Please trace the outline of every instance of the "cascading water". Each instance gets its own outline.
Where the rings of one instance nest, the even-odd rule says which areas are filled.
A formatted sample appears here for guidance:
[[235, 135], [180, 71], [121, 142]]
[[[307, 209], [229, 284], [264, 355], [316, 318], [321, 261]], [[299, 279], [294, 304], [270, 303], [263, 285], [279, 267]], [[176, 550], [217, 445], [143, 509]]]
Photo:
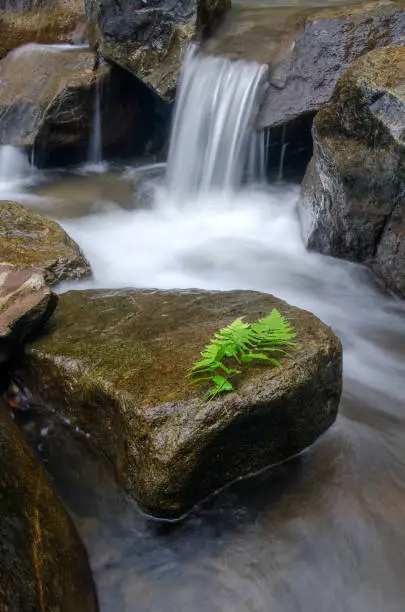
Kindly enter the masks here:
[[205, 192], [212, 189], [225, 190], [239, 187], [249, 164], [251, 174], [252, 153], [249, 160], [249, 144], [255, 151], [255, 157], [258, 167], [263, 167], [264, 133], [255, 134], [253, 126], [266, 85], [267, 66], [245, 61], [232, 61], [222, 58], [209, 57], [198, 53], [192, 46], [186, 53], [180, 82], [168, 160], [167, 181], [169, 191], [172, 196], [182, 198], [188, 194], [198, 192]]
[[0, 190], [4, 189], [21, 181], [29, 180], [32, 176], [34, 169], [30, 162], [26, 153], [22, 150], [20, 148], [8, 145], [0, 146]]
[[[404, 305], [379, 292], [365, 268], [305, 250], [296, 213], [299, 186], [280, 183], [257, 189], [248, 184], [238, 187], [246, 176], [256, 178], [263, 164], [262, 134], [253, 135], [252, 127], [266, 70], [256, 65], [188, 54], [179, 93], [168, 167], [167, 185], [156, 188], [156, 200], [137, 210], [129, 195], [126, 207], [119, 207], [119, 190], [115, 194], [115, 202], [76, 217], [63, 219], [57, 198], [51, 212], [85, 251], [95, 275], [79, 287], [106, 287], [248, 289], [270, 293], [313, 312], [334, 328], [344, 342], [344, 389], [338, 422], [305, 455], [275, 471], [222, 492], [175, 530], [156, 528], [133, 512], [126, 499], [122, 511], [113, 496], [104, 495], [102, 476], [93, 481], [82, 477], [83, 463], [63, 484], [64, 491], [70, 490], [71, 508], [78, 519], [93, 565], [103, 612], [133, 612], [135, 597], [140, 610], [159, 612], [188, 609], [194, 612], [264, 611], [403, 612], [405, 591], [403, 576], [405, 542], [404, 413], [405, 347]], [[101, 177], [88, 176], [85, 183], [90, 192]], [[83, 197], [83, 181], [77, 187], [77, 202]], [[74, 193], [69, 185], [65, 195], [70, 202]], [[281, 155], [278, 174], [282, 178], [284, 161]]]
[[95, 86], [94, 105], [93, 126], [90, 140], [89, 149], [88, 167], [93, 169], [102, 168], [103, 166], [102, 143], [102, 132], [101, 109], [101, 85], [97, 79]]

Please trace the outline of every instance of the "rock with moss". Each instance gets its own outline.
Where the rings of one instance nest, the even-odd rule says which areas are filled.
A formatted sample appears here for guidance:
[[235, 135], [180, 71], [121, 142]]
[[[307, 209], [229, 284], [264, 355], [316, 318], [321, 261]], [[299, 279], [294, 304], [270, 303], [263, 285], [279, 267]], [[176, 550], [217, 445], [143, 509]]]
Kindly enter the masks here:
[[378, 1], [355, 3], [341, 7], [333, 6], [324, 8], [280, 7], [259, 5], [253, 7], [248, 4], [237, 6], [229, 13], [223, 25], [206, 45], [206, 52], [225, 55], [232, 58], [247, 59], [269, 64], [269, 85], [258, 120], [258, 127], [274, 127], [305, 116], [318, 110], [328, 103], [337, 82], [353, 61], [372, 49], [399, 43], [405, 38], [405, 6], [400, 2]]
[[75, 39], [78, 43], [85, 38], [86, 23], [83, 0], [0, 0], [0, 30], [2, 34], [0, 42], [0, 59], [7, 55], [7, 53], [24, 44], [31, 43], [51, 44], [56, 43], [68, 43]]
[[[102, 456], [108, 459], [118, 480], [146, 512], [159, 517], [177, 518], [208, 495], [232, 481], [289, 458], [312, 444], [335, 421], [341, 392], [342, 372], [342, 351], [340, 342], [333, 332], [311, 313], [295, 308], [272, 296], [251, 292], [99, 291], [71, 291], [61, 296], [59, 306], [45, 334], [30, 346], [18, 375], [38, 403], [57, 407], [61, 415], [88, 435], [90, 442]], [[269, 313], [274, 306], [296, 327], [298, 342], [282, 359], [282, 369], [259, 365], [246, 367], [233, 392], [209, 402], [205, 400], [207, 385], [191, 383], [187, 372], [215, 332], [241, 315], [254, 320]]]
[[21, 432], [11, 418], [4, 403], [0, 401], [0, 610], [10, 612], [34, 612], [41, 611], [68, 612], [98, 612], [98, 607], [94, 585], [86, 552], [70, 518], [53, 490], [41, 465], [28, 446]]
[[173, 3], [167, 0], [154, 0], [150, 4], [141, 0], [85, 0], [85, 9], [89, 20], [91, 40], [92, 44], [103, 57], [124, 67], [151, 86], [164, 98], [168, 100], [173, 99], [179, 73], [182, 53], [184, 49], [197, 35], [208, 36], [230, 7], [230, 0], [187, 0]]
[[320, 112], [313, 123], [314, 155], [303, 183], [301, 202], [301, 215], [306, 240], [310, 249], [370, 265], [388, 288], [401, 296], [405, 296], [404, 256], [405, 240], [405, 47], [388, 47], [367, 54], [356, 62], [337, 85], [331, 107]]
[[63, 280], [75, 279], [90, 274], [90, 267], [79, 247], [56, 222], [47, 219], [31, 211], [18, 203], [7, 201], [0, 201], [0, 261], [9, 263], [20, 268], [33, 268], [43, 273], [46, 283], [53, 285]]
[[13, 52], [0, 62], [0, 144], [22, 147], [34, 151], [35, 163], [41, 165], [88, 159], [94, 130], [95, 104], [100, 103], [101, 130], [104, 153], [126, 152], [140, 155], [160, 148], [165, 135], [159, 136], [160, 125], [163, 130], [166, 118], [165, 104], [134, 76], [121, 68], [101, 63], [93, 52], [85, 48], [60, 49], [37, 45], [27, 45]]
[[6, 361], [12, 353], [24, 340], [30, 334], [43, 325], [53, 312], [57, 303], [57, 297], [47, 286], [41, 273], [31, 268], [27, 269], [16, 268], [9, 264], [0, 262], [0, 363]]

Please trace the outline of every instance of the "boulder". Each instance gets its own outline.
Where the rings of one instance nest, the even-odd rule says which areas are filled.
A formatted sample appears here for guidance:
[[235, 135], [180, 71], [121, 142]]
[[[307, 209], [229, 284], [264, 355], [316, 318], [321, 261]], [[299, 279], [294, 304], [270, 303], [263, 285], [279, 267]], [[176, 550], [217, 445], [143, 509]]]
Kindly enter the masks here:
[[405, 38], [405, 10], [402, 4], [385, 0], [354, 4], [350, 6], [309, 9], [286, 7], [264, 6], [252, 7], [248, 5], [236, 8], [229, 13], [223, 25], [217, 31], [213, 39], [207, 41], [205, 48], [208, 53], [225, 55], [234, 59], [241, 58], [269, 64], [269, 87], [258, 120], [258, 128], [278, 126], [318, 110], [328, 103], [339, 78], [354, 60], [372, 49], [399, 43]]
[[0, 30], [2, 35], [0, 42], [0, 59], [6, 56], [8, 52], [24, 44], [31, 43], [41, 43], [46, 44], [70, 42], [78, 36], [84, 36], [85, 26], [85, 17], [83, 0], [0, 0]]
[[118, 64], [127, 69], [152, 87], [166, 100], [173, 100], [180, 68], [182, 51], [198, 33], [208, 36], [231, 5], [231, 0], [187, 0], [173, 3], [169, 0], [154, 0], [150, 3], [143, 0], [85, 0], [85, 7], [90, 25], [91, 38], [93, 45], [103, 57]]
[[34, 269], [20, 269], [6, 263], [0, 263], [0, 364], [8, 359], [15, 347], [21, 344], [27, 336], [42, 325], [52, 315], [57, 303], [57, 297], [46, 285], [43, 275]]
[[358, 60], [339, 82], [334, 93], [332, 105], [318, 114], [313, 126], [314, 154], [303, 183], [300, 207], [303, 231], [308, 247], [321, 252], [371, 265], [387, 287], [402, 297], [405, 291], [404, 273], [405, 157], [405, 47], [387, 47], [367, 54]]
[[405, 203], [403, 198], [401, 203], [396, 206], [385, 227], [377, 249], [376, 255], [373, 264], [373, 269], [377, 276], [383, 280], [385, 286], [400, 297], [405, 299]]
[[68, 161], [72, 158], [88, 159], [94, 129], [96, 103], [100, 104], [101, 139], [104, 152], [127, 152], [138, 154], [153, 151], [161, 146], [158, 133], [159, 127], [165, 119], [165, 105], [151, 91], [132, 75], [119, 67], [101, 63], [93, 52], [84, 48], [62, 48], [43, 45], [27, 45], [16, 50], [0, 62], [0, 144], [33, 149], [36, 165], [53, 164]]
[[71, 612], [97, 612], [98, 608], [94, 585], [86, 552], [69, 516], [54, 492], [40, 463], [28, 447], [22, 434], [11, 418], [4, 404], [0, 398], [0, 610], [10, 612], [34, 612], [38, 611]]
[[46, 283], [53, 285], [63, 280], [74, 279], [90, 274], [90, 267], [79, 247], [56, 222], [44, 218], [21, 205], [14, 202], [0, 201], [0, 261], [12, 264], [20, 268], [31, 267], [43, 273]]
[[[230, 482], [293, 456], [312, 444], [335, 420], [341, 392], [342, 372], [342, 351], [340, 342], [331, 330], [312, 314], [289, 305], [275, 297], [254, 292], [150, 291], [91, 291], [70, 291], [60, 297], [60, 304], [46, 333], [29, 347], [18, 376], [36, 402], [57, 408], [61, 415], [86, 434], [98, 453], [109, 460], [119, 481], [145, 512], [159, 517], [178, 518], [199, 501]], [[248, 366], [236, 385], [236, 391], [209, 402], [205, 401], [206, 386], [189, 382], [188, 370], [217, 330], [244, 314], [248, 321], [267, 314], [276, 306], [296, 328], [299, 343], [284, 358], [281, 370], [261, 365]]]

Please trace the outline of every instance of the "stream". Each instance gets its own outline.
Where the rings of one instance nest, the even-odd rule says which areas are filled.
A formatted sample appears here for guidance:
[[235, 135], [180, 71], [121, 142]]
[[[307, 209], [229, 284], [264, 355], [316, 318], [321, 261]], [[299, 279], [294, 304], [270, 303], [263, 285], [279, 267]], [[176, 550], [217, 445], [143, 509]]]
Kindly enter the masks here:
[[[194, 509], [187, 519], [175, 525], [148, 521], [114, 484], [90, 453], [80, 451], [81, 442], [59, 448], [46, 436], [38, 445], [87, 545], [103, 612], [403, 612], [405, 599], [405, 408], [405, 304], [381, 292], [367, 268], [306, 251], [302, 242], [298, 211], [299, 186], [285, 182], [236, 184], [198, 175], [192, 184], [180, 184], [169, 171], [165, 180], [165, 165], [105, 167], [95, 173], [85, 169], [25, 172], [23, 163], [12, 182], [1, 181], [1, 197], [17, 200], [57, 220], [82, 248], [94, 271], [93, 279], [63, 284], [58, 290], [95, 287], [203, 288], [220, 290], [248, 289], [271, 293], [316, 314], [334, 329], [344, 343], [344, 389], [338, 421], [317, 443], [292, 461], [230, 486]], [[176, 173], [186, 173], [195, 151], [176, 159]], [[220, 139], [228, 135], [213, 133], [207, 148], [215, 142], [221, 159]], [[198, 129], [199, 115], [196, 110], [187, 129]], [[235, 143], [236, 158], [245, 146]], [[222, 108], [224, 118], [230, 115], [226, 104]]]

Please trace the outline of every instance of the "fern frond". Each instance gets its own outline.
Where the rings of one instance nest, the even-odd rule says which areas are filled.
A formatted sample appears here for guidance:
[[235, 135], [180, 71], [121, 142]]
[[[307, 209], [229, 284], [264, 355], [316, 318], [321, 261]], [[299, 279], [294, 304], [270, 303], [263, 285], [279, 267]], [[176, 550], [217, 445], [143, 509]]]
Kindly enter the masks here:
[[297, 336], [293, 327], [278, 310], [274, 308], [268, 316], [259, 320], [251, 325], [252, 335], [257, 346], [274, 345], [278, 345], [283, 344], [290, 345], [294, 344], [293, 339]]
[[[240, 374], [240, 370], [228, 366], [223, 361], [233, 359], [238, 363], [246, 364], [258, 359], [268, 362], [277, 367], [282, 367], [280, 362], [266, 353], [275, 353], [284, 354], [287, 348], [294, 345], [296, 334], [293, 326], [274, 308], [269, 315], [251, 324], [245, 322], [241, 316], [229, 325], [219, 330], [200, 354], [202, 359], [194, 363], [189, 372], [188, 376], [199, 376], [194, 382], [210, 380], [214, 384], [214, 388], [206, 396], [207, 401], [213, 399], [221, 393], [233, 390], [233, 386], [229, 379], [222, 375], [218, 374], [219, 370], [229, 376]], [[200, 376], [207, 372], [208, 376]]]

